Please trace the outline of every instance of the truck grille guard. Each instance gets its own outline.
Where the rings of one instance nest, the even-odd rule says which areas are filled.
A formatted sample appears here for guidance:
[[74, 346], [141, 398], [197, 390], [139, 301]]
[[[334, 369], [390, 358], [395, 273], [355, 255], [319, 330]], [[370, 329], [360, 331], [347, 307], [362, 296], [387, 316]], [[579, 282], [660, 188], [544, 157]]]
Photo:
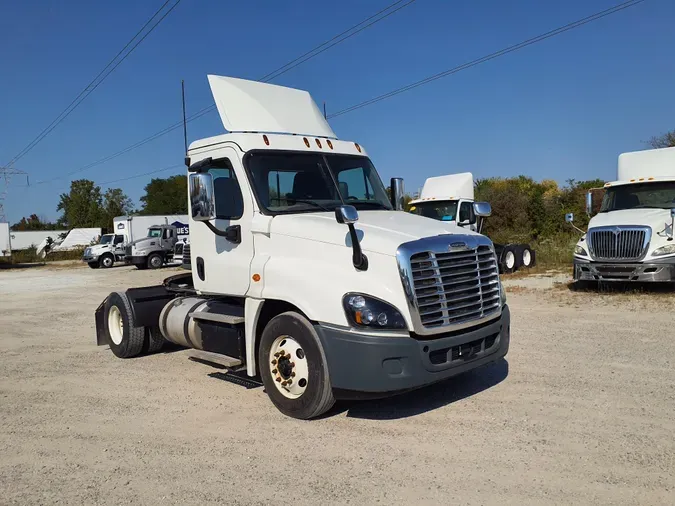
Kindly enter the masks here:
[[398, 266], [415, 333], [424, 336], [473, 327], [501, 316], [501, 297], [497, 259], [491, 242], [487, 237], [476, 235], [441, 235], [401, 244], [396, 252]]

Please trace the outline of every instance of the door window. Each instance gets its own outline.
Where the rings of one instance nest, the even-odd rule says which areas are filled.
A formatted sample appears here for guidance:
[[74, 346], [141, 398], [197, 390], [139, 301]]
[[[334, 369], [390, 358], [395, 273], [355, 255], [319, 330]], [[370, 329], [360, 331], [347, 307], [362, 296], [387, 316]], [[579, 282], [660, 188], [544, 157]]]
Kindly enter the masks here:
[[221, 219], [225, 219], [236, 220], [241, 218], [244, 210], [241, 190], [231, 163], [228, 158], [222, 158], [214, 161], [208, 172], [212, 175], [213, 179], [214, 192], [216, 205], [216, 218]]
[[465, 223], [474, 224], [476, 220], [473, 208], [473, 204], [470, 202], [463, 202], [460, 204], [459, 219], [459, 223]]
[[124, 236], [122, 235], [116, 235], [114, 241], [114, 245], [122, 244], [124, 241]]

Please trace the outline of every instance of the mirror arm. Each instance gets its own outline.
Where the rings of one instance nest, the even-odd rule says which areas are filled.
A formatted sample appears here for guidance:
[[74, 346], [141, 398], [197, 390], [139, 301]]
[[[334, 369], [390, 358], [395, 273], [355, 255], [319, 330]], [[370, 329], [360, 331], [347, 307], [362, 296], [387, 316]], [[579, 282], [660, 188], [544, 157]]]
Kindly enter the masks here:
[[241, 243], [241, 229], [240, 225], [235, 225], [227, 227], [227, 229], [223, 231], [214, 226], [213, 224], [208, 221], [202, 221], [215, 235], [226, 238], [229, 241], [237, 244]]
[[348, 226], [353, 249], [353, 263], [354, 267], [358, 270], [364, 271], [368, 269], [368, 260], [365, 254], [363, 254], [357, 234], [353, 223], [349, 223]]
[[572, 227], [583, 235], [584, 234], [586, 234], [586, 231], [584, 231], [575, 225], [571, 222], [570, 223], [570, 224]]

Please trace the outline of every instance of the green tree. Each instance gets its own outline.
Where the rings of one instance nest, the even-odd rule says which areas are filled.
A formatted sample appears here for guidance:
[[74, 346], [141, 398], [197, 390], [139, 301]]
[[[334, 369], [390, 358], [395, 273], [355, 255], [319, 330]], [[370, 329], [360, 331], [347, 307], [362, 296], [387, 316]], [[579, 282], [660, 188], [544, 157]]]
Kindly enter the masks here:
[[72, 181], [69, 193], [61, 194], [57, 210], [63, 212], [57, 223], [68, 228], [85, 227], [100, 227], [103, 214], [101, 188], [92, 181], [84, 179]]
[[658, 136], [652, 137], [648, 143], [651, 147], [656, 149], [660, 148], [675, 147], [675, 130], [674, 130]]
[[187, 177], [183, 175], [176, 175], [165, 179], [159, 178], [153, 178], [145, 187], [145, 195], [139, 198], [143, 205], [140, 214], [148, 215], [165, 214], [187, 214]]
[[107, 190], [103, 196], [102, 205], [102, 217], [101, 226], [109, 231], [113, 230], [113, 217], [128, 215], [133, 213], [133, 205], [131, 199], [118, 188], [113, 188]]
[[11, 226], [11, 230], [16, 231], [26, 231], [49, 230], [53, 230], [57, 228], [56, 224], [48, 222], [44, 217], [39, 217], [35, 214], [31, 214], [28, 218], [22, 217], [20, 221], [16, 223]]

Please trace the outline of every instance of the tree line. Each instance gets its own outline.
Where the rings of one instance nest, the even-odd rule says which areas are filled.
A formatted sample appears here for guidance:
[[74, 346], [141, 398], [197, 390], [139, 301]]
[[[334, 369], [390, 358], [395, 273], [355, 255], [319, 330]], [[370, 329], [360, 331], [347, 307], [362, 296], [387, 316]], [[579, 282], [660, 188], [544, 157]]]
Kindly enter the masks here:
[[[500, 242], [528, 242], [551, 238], [570, 233], [570, 228], [564, 221], [565, 213], [575, 213], [575, 224], [584, 229], [588, 221], [585, 211], [585, 194], [588, 189], [603, 187], [604, 181], [598, 179], [578, 182], [570, 179], [563, 187], [553, 180], [536, 181], [524, 176], [508, 178], [496, 178], [480, 179], [475, 182], [475, 200], [490, 202], [493, 211], [484, 231], [494, 240]], [[136, 208], [130, 198], [119, 188], [108, 189], [104, 192], [92, 180], [82, 179], [71, 182], [70, 191], [60, 195], [57, 211], [61, 213], [56, 223], [50, 223], [34, 214], [23, 218], [12, 226], [12, 230], [47, 230], [61, 228], [94, 227], [112, 230], [114, 217], [129, 214], [154, 215], [187, 213], [187, 179], [185, 175], [178, 175], [165, 178], [153, 178], [144, 188], [145, 193], [140, 199], [140, 206]], [[647, 145], [653, 148], [675, 147], [675, 130], [651, 138]], [[411, 196], [405, 195], [406, 209]]]
[[72, 181], [68, 192], [60, 195], [57, 210], [61, 214], [54, 224], [34, 214], [24, 218], [10, 226], [13, 231], [45, 230], [83, 228], [101, 228], [107, 231], [113, 229], [113, 217], [134, 214], [148, 215], [163, 214], [187, 214], [187, 178], [183, 174], [164, 178], [153, 178], [144, 188], [145, 193], [140, 199], [140, 204], [138, 209], [121, 188], [111, 188], [104, 191], [92, 181], [85, 179]]

